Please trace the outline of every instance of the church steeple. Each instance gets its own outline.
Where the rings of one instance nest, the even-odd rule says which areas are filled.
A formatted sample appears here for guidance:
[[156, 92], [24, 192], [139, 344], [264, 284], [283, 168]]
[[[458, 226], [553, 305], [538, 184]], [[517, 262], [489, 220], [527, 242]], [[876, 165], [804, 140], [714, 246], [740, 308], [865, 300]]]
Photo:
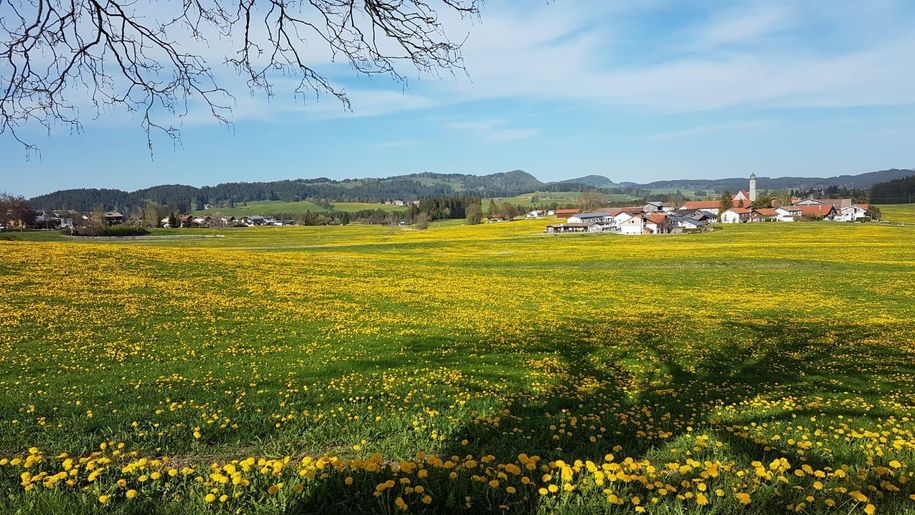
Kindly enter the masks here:
[[757, 190], [756, 177], [755, 173], [751, 173], [749, 180], [749, 198], [751, 202], [755, 202], [757, 199]]

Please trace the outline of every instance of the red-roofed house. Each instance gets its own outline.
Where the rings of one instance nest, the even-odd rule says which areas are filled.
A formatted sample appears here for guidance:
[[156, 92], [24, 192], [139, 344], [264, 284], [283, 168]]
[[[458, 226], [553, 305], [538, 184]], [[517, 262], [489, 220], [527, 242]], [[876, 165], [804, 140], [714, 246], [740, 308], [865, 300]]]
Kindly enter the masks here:
[[732, 207], [750, 207], [752, 202], [750, 196], [748, 192], [742, 190], [737, 192], [732, 198]]
[[805, 205], [793, 206], [800, 210], [802, 218], [812, 219], [817, 218], [831, 220], [836, 214], [836, 210], [832, 205]]
[[581, 213], [581, 210], [576, 208], [571, 208], [569, 209], [557, 209], [555, 212], [557, 218], [568, 218], [573, 215]]
[[753, 210], [751, 209], [739, 207], [733, 207], [721, 213], [721, 223], [743, 223], [752, 221]]
[[708, 201], [687, 201], [682, 204], [681, 209], [698, 210], [713, 211], [716, 215], [719, 211], [720, 206], [720, 202], [716, 200], [712, 200]]
[[759, 208], [755, 210], [756, 214], [760, 217], [760, 219], [765, 221], [776, 220], [778, 216], [776, 209], [768, 208]]
[[668, 227], [667, 218], [668, 218], [666, 214], [654, 213], [645, 217], [644, 225], [646, 230], [653, 234], [659, 234], [669, 232]]

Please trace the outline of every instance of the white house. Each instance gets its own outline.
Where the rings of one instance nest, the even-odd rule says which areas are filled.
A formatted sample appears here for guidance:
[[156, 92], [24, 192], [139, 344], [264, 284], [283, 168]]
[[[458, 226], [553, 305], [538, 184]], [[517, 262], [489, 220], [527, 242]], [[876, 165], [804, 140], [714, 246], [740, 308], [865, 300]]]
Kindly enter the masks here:
[[642, 215], [633, 215], [619, 224], [619, 230], [621, 234], [630, 235], [642, 235], [645, 229], [644, 220]]
[[781, 222], [793, 222], [800, 218], [802, 213], [800, 209], [794, 208], [790, 206], [784, 206], [775, 208], [775, 214], [776, 212], [775, 220]]
[[854, 204], [855, 205], [841, 208], [833, 219], [834, 221], [847, 222], [852, 222], [867, 218], [867, 209], [864, 205]]
[[633, 217], [633, 214], [625, 211], [622, 211], [617, 214], [613, 216], [613, 221], [612, 223], [618, 227], [622, 225], [626, 221]]
[[751, 209], [743, 208], [731, 208], [721, 213], [721, 223], [742, 223], [750, 221]]

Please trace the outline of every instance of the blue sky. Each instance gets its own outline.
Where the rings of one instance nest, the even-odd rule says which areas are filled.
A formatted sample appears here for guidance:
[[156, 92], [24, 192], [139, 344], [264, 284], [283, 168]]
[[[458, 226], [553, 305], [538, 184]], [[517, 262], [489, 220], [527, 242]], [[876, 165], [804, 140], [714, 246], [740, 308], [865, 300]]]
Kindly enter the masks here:
[[663, 179], [743, 176], [752, 171], [764, 176], [805, 175], [822, 176], [915, 166], [915, 30], [915, 3], [907, 0], [834, 1], [774, 0], [716, 1], [626, 0], [595, 2], [588, 0], [525, 1], [487, 0], [480, 20], [448, 20], [448, 33], [456, 40], [468, 36], [463, 52], [469, 76], [428, 76], [406, 68], [407, 86], [389, 79], [358, 77], [345, 66], [316, 62], [337, 84], [345, 85], [353, 104], [348, 112], [331, 96], [302, 103], [280, 86], [271, 101], [248, 93], [226, 69], [224, 78], [238, 99], [229, 130], [194, 110], [183, 123], [180, 147], [159, 136], [151, 159], [139, 121], [122, 112], [107, 113], [86, 123], [83, 133], [29, 128], [23, 134], [41, 148], [41, 156], [30, 156], [6, 136], [0, 136], [0, 189], [30, 196], [71, 187], [108, 187], [132, 189], [170, 182], [195, 185], [294, 178], [385, 176], [425, 171], [483, 174], [522, 168], [545, 181], [599, 173], [617, 181], [644, 182]]

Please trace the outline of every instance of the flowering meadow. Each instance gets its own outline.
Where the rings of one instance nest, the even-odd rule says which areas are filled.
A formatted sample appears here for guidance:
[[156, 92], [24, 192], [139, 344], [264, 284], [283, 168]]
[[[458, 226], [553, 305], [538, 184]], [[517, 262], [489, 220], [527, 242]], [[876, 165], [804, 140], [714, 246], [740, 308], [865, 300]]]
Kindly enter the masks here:
[[238, 229], [221, 231], [222, 237], [169, 238], [167, 230], [144, 242], [0, 241], [0, 512], [225, 513], [474, 512], [575, 513], [915, 513], [915, 226], [815, 223], [734, 225], [708, 234], [632, 237], [603, 234], [546, 236], [542, 220], [471, 226], [436, 224], [426, 231], [368, 226]]

